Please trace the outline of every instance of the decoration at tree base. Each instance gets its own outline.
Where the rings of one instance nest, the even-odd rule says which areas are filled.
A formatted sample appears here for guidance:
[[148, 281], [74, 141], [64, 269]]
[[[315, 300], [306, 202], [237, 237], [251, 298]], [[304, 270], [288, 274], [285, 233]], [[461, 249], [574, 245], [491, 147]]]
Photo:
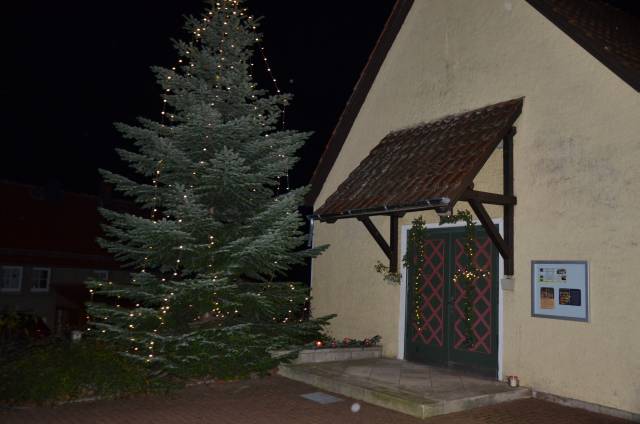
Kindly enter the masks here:
[[125, 355], [141, 361], [157, 374], [184, 377], [235, 377], [272, 369], [280, 359], [271, 358], [270, 351], [300, 346], [318, 338], [331, 316], [305, 320], [309, 290], [297, 283], [282, 280], [287, 269], [319, 254], [325, 247], [296, 251], [307, 239], [301, 228], [304, 221], [298, 211], [305, 189], [297, 189], [283, 194], [278, 191], [281, 177], [296, 163], [295, 154], [309, 134], [278, 129], [289, 96], [278, 92], [270, 96], [252, 81], [252, 52], [259, 39], [256, 21], [237, 0], [218, 0], [204, 16], [187, 18], [186, 28], [193, 39], [174, 43], [180, 59], [174, 68], [153, 68], [163, 92], [163, 108], [161, 122], [140, 118], [138, 125], [117, 124], [124, 137], [133, 140], [135, 150], [118, 149], [119, 154], [139, 176], [134, 179], [102, 170], [105, 180], [136, 201], [146, 215], [100, 210], [109, 223], [100, 244], [132, 271], [130, 284], [120, 285], [99, 281], [88, 282], [93, 300], [87, 305], [90, 318], [89, 333], [112, 344]]
[[309, 343], [306, 347], [315, 349], [332, 348], [341, 348], [364, 347], [368, 347], [377, 346], [381, 339], [380, 335], [377, 335], [370, 338], [366, 338], [361, 340], [348, 338], [345, 338], [341, 340], [337, 340], [333, 338], [329, 338], [319, 339], [313, 342], [314, 343]]

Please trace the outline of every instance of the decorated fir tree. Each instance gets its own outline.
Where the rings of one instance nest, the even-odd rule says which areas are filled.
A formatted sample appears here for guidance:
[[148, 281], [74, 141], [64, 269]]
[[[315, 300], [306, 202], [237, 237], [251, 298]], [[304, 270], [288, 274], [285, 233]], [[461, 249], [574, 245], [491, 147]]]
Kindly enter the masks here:
[[283, 110], [289, 98], [278, 90], [273, 96], [258, 88], [252, 79], [252, 56], [260, 37], [256, 30], [256, 22], [238, 0], [217, 0], [203, 17], [187, 19], [186, 28], [193, 39], [174, 42], [179, 58], [174, 68], [153, 68], [162, 89], [163, 112], [159, 121], [140, 119], [137, 125], [117, 124], [124, 137], [133, 140], [136, 149], [119, 151], [120, 155], [140, 177], [130, 178], [102, 170], [105, 180], [136, 201], [143, 213], [132, 214], [101, 210], [108, 222], [101, 244], [132, 272], [130, 284], [118, 285], [107, 282], [89, 282], [94, 298], [88, 305], [91, 333], [114, 344], [126, 355], [146, 362], [154, 370], [180, 376], [208, 375], [230, 377], [271, 368], [278, 363], [269, 352], [298, 345], [316, 338], [329, 317], [311, 320], [300, 319], [308, 293], [302, 285], [282, 280], [290, 267], [320, 253], [320, 249], [298, 250], [305, 240], [298, 208], [305, 190], [298, 189], [283, 193], [278, 188], [280, 179], [295, 163], [295, 153], [309, 135], [280, 128]]

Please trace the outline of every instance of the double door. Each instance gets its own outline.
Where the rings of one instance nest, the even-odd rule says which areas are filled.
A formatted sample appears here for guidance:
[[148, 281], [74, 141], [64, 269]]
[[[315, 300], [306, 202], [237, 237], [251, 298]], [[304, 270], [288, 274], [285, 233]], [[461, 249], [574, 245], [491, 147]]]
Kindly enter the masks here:
[[[474, 293], [470, 298], [473, 312], [470, 330], [464, 324], [465, 289], [462, 283], [453, 281], [454, 273], [463, 266], [465, 261], [464, 248], [466, 237], [465, 227], [446, 227], [429, 230], [423, 244], [423, 261], [410, 260], [409, 263], [422, 263], [421, 273], [411, 264], [407, 270], [407, 306], [405, 344], [405, 356], [406, 360], [469, 370], [488, 376], [497, 377], [498, 367], [498, 311], [499, 279], [498, 254], [490, 239], [481, 227], [476, 227], [474, 266], [487, 275], [474, 280]], [[418, 254], [416, 246], [409, 244], [406, 249], [411, 260]]]

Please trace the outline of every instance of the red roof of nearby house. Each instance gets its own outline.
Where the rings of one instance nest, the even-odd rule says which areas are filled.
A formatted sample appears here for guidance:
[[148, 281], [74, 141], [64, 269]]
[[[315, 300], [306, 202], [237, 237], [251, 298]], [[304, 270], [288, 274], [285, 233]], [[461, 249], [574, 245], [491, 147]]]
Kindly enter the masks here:
[[[100, 224], [103, 220], [97, 209], [104, 202], [100, 197], [83, 194], [66, 192], [21, 184], [0, 182], [0, 256], [3, 262], [12, 262], [18, 264], [36, 264], [52, 266], [100, 268], [116, 269], [120, 267], [105, 250], [100, 248], [95, 239], [101, 234]], [[110, 208], [121, 209], [131, 209], [125, 201], [111, 201]]]

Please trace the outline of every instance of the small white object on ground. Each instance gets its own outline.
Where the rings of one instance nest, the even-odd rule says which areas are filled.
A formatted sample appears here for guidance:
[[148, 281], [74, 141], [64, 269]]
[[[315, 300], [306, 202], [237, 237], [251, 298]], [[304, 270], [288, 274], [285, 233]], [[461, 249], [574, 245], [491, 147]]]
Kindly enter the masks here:
[[355, 413], [359, 412], [361, 408], [360, 404], [356, 402], [351, 405], [351, 410], [354, 414]]

